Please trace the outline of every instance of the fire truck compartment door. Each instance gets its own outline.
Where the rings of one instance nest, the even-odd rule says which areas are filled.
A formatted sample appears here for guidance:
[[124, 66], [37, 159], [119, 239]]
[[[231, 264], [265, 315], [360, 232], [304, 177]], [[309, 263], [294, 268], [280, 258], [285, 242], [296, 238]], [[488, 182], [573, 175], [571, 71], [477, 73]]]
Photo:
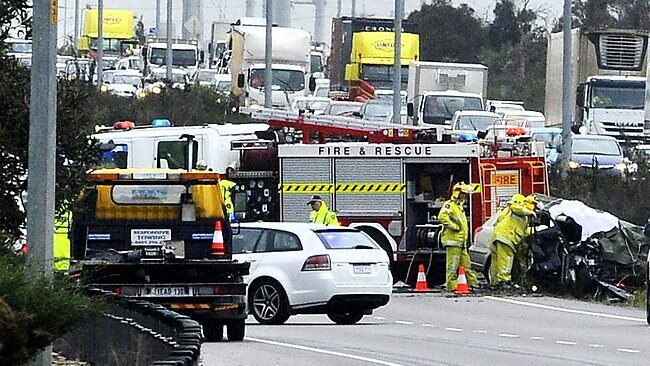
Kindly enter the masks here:
[[354, 217], [401, 217], [403, 210], [403, 200], [405, 189], [403, 182], [402, 159], [396, 158], [335, 158], [335, 208], [339, 216]]
[[281, 193], [282, 220], [292, 222], [309, 222], [311, 208], [306, 205], [312, 195], [319, 195], [330, 206], [332, 206], [333, 198], [333, 188], [331, 172], [331, 158], [314, 158], [290, 157], [281, 159], [281, 177], [280, 187]]

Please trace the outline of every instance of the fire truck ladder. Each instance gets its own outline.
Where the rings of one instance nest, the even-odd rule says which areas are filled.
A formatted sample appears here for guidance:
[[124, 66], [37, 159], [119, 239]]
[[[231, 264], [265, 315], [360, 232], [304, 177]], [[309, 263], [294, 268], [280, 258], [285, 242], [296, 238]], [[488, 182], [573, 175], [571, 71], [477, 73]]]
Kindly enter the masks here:
[[492, 209], [492, 204], [494, 201], [492, 197], [493, 193], [491, 188], [493, 187], [492, 182], [492, 174], [496, 172], [497, 168], [495, 164], [489, 163], [480, 163], [480, 177], [483, 189], [482, 200], [482, 209], [485, 216], [483, 221], [487, 221], [491, 217]]
[[[535, 193], [548, 194], [548, 172], [546, 168], [546, 163], [542, 161], [526, 161], [525, 163], [527, 164], [531, 175], [530, 194]], [[542, 171], [536, 174], [537, 169]], [[535, 179], [539, 177], [541, 179]], [[540, 190], [536, 190], [537, 187]]]
[[418, 142], [433, 142], [442, 141], [443, 128], [434, 127], [408, 126], [379, 122], [366, 122], [356, 118], [335, 116], [315, 116], [280, 110], [266, 109], [255, 110], [242, 108], [241, 113], [250, 114], [251, 118], [264, 121], [273, 127], [290, 128], [303, 131], [302, 143], [311, 143], [311, 132], [316, 132], [320, 143], [324, 143], [330, 137], [352, 138], [373, 142], [409, 143]]

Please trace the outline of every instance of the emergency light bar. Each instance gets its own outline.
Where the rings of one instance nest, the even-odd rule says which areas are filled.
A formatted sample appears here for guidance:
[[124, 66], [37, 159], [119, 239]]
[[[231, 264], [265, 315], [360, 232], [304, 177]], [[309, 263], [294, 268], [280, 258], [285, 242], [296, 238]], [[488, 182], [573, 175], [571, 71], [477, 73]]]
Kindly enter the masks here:
[[134, 172], [130, 173], [112, 172], [94, 172], [88, 175], [88, 179], [93, 182], [131, 181], [198, 181], [212, 181], [219, 180], [222, 175], [218, 173], [210, 172], [192, 171], [194, 172], [183, 172], [179, 171], [178, 173], [172, 172]]

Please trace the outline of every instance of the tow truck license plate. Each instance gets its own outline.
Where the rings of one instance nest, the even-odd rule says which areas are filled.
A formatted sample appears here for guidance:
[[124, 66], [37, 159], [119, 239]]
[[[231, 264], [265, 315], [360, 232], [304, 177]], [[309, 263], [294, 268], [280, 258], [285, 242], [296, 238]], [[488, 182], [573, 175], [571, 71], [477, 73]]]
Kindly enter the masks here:
[[190, 295], [184, 287], [150, 287], [152, 288], [147, 287], [142, 289], [142, 296], [188, 296]]
[[370, 274], [372, 273], [372, 269], [371, 265], [353, 265], [353, 268], [354, 274]]

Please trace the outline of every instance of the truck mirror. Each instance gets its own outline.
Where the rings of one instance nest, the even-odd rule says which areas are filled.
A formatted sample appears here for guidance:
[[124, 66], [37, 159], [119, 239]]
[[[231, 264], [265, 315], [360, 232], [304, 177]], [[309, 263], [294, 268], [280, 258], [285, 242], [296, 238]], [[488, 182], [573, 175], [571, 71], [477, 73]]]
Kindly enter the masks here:
[[205, 59], [205, 51], [200, 51], [199, 54], [199, 61], [200, 63], [204, 63]]
[[582, 83], [578, 85], [576, 92], [576, 105], [582, 108], [586, 107], [587, 106], [585, 102], [585, 83]]
[[147, 54], [148, 47], [147, 49], [146, 45], [145, 47], [142, 47], [141, 51], [141, 55], [146, 58]]
[[245, 84], [244, 74], [242, 73], [241, 72], [238, 76], [237, 81], [237, 85], [239, 88], [243, 88]]
[[412, 102], [408, 102], [410, 103], [407, 103], [407, 114], [409, 117], [413, 117], [414, 115], [414, 106]]
[[316, 80], [314, 76], [313, 75], [309, 77], [309, 91], [313, 93], [315, 91], [316, 87]]
[[578, 125], [572, 125], [571, 130], [574, 134], [580, 134], [581, 132], [581, 128], [584, 126]]

